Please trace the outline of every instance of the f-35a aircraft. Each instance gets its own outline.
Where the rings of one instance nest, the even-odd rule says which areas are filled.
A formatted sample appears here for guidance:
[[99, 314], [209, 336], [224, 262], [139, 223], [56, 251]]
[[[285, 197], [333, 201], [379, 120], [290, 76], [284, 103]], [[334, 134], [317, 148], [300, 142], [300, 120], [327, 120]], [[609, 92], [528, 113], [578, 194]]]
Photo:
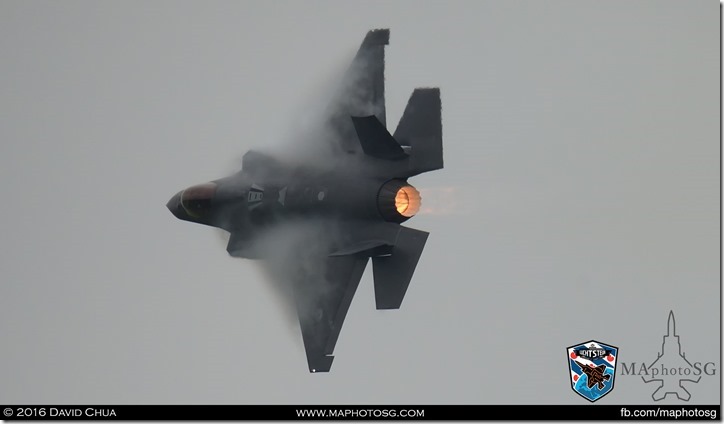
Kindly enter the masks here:
[[408, 182], [408, 178], [443, 167], [440, 93], [438, 88], [420, 88], [414, 90], [394, 134], [387, 131], [384, 92], [384, 47], [389, 41], [389, 29], [368, 32], [343, 80], [342, 87], [333, 99], [325, 116], [324, 125], [334, 136], [318, 141], [329, 154], [324, 164], [296, 162], [255, 151], [246, 152], [242, 160], [242, 170], [230, 176], [188, 188], [172, 196], [166, 207], [179, 219], [220, 228], [230, 233], [227, 250], [232, 257], [266, 260], [270, 254], [261, 241], [264, 235], [289, 223], [315, 222], [320, 225], [297, 246], [299, 254], [286, 258], [284, 276], [292, 287], [310, 372], [329, 372], [333, 359], [332, 354], [345, 317], [366, 265], [372, 259], [376, 309], [399, 309], [428, 237], [428, 233], [399, 225], [419, 212], [421, 202], [420, 193]]

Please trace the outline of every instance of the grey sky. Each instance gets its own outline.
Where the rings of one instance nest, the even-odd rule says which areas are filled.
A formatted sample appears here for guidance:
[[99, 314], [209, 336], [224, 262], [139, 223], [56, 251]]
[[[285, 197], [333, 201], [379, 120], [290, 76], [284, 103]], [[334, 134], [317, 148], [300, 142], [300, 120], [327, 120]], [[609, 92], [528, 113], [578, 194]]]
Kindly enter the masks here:
[[[719, 3], [715, 1], [567, 1], [376, 2], [0, 1], [0, 193], [6, 213], [0, 225], [0, 403], [588, 403], [570, 390], [564, 348], [591, 338], [620, 347], [620, 361], [652, 362], [659, 349], [669, 310], [674, 309], [683, 348], [691, 360], [717, 362], [720, 354], [719, 223]], [[442, 92], [445, 169], [414, 178], [427, 210], [407, 224], [432, 233], [400, 311], [375, 311], [370, 267], [364, 274], [337, 344], [331, 373], [309, 375], [299, 330], [285, 319], [257, 264], [228, 257], [218, 231], [176, 220], [164, 206], [172, 194], [192, 184], [218, 178], [234, 169], [246, 150], [283, 140], [318, 104], [326, 82], [348, 63], [369, 28], [391, 28], [386, 65], [387, 126], [394, 128], [414, 87], [439, 86]], [[599, 403], [648, 403], [653, 389], [634, 377], [618, 376], [614, 391]], [[720, 397], [719, 374], [691, 387], [692, 401], [714, 404]]]

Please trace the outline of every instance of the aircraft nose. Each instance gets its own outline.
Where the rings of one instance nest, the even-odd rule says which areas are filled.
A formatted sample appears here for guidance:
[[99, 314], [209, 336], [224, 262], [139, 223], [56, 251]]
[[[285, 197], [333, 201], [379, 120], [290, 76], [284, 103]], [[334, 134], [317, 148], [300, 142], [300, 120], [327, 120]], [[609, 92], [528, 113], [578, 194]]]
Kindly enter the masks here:
[[181, 204], [181, 197], [182, 191], [181, 191], [171, 197], [171, 198], [166, 205], [167, 207], [174, 216], [181, 219], [185, 214]]
[[217, 184], [213, 182], [198, 184], [181, 191], [172, 197], [166, 205], [173, 215], [179, 219], [193, 222], [206, 223], [213, 217], [213, 200], [216, 194]]

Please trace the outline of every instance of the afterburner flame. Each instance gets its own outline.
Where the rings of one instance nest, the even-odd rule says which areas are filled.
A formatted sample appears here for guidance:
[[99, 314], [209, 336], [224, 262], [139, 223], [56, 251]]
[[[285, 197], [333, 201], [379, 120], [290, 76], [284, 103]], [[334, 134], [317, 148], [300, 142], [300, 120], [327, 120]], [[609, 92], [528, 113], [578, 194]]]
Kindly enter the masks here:
[[418, 191], [414, 187], [407, 185], [398, 190], [395, 197], [395, 206], [398, 213], [403, 216], [408, 218], [414, 216], [419, 211], [421, 204], [421, 197]]

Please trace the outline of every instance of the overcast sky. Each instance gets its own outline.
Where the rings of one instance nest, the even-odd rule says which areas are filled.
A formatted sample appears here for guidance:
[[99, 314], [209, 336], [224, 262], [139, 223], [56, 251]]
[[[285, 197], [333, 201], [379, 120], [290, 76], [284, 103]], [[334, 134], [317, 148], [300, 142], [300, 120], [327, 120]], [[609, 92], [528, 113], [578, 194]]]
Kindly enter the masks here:
[[[669, 310], [675, 310], [682, 347], [691, 361], [720, 363], [719, 194], [719, 3], [715, 1], [472, 1], [468, 2], [206, 1], [2, 1], [0, 8], [0, 188], [4, 217], [0, 224], [0, 403], [560, 403], [589, 403], [571, 391], [565, 347], [592, 339], [620, 347], [620, 361], [652, 363], [660, 349]], [[287, 138], [326, 90], [326, 82], [350, 61], [366, 32], [373, 28], [391, 28], [386, 64], [387, 123], [393, 130], [414, 87], [441, 87], [445, 169], [411, 179], [423, 196], [423, 212], [405, 225], [432, 233], [400, 311], [375, 311], [371, 267], [365, 272], [338, 341], [330, 374], [310, 375], [298, 327], [285, 316], [256, 263], [228, 257], [219, 231], [174, 219], [164, 204], [182, 188], [229, 174], [247, 150]], [[654, 389], [634, 376], [617, 375], [614, 391], [599, 403], [649, 403]], [[719, 402], [719, 374], [687, 387], [698, 404]]]

